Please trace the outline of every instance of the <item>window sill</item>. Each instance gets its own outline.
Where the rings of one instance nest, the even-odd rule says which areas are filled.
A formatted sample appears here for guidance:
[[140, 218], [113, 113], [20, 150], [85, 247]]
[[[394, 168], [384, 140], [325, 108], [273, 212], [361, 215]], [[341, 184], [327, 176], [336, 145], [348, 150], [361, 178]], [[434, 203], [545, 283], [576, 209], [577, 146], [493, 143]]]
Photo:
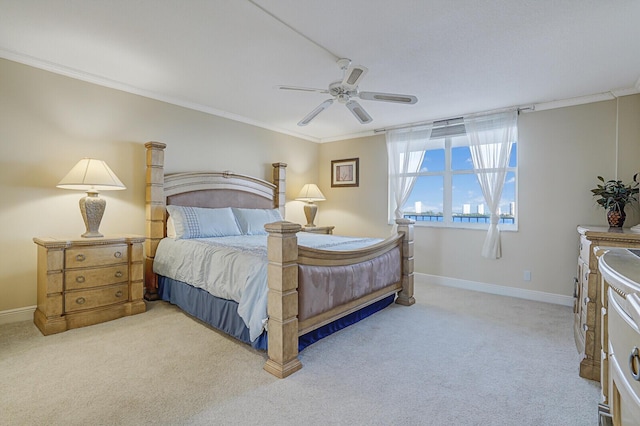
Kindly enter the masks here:
[[[488, 232], [489, 226], [485, 224], [477, 224], [479, 225], [464, 223], [457, 223], [455, 224], [439, 222], [415, 221], [414, 226], [417, 228], [427, 228], [450, 229], [459, 229], [470, 230], [483, 231]], [[515, 225], [511, 224], [507, 225], [503, 224], [498, 224], [499, 228], [501, 232], [518, 232], [517, 224]], [[390, 225], [394, 225], [391, 222]]]

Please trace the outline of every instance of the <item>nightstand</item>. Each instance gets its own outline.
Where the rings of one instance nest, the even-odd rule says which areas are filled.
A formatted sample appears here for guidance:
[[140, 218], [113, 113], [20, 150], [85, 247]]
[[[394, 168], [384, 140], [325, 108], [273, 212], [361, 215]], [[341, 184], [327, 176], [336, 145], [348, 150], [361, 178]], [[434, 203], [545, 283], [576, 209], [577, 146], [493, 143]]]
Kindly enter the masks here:
[[321, 234], [332, 234], [335, 227], [335, 226], [310, 227], [308, 227], [302, 226], [302, 231], [307, 232]]
[[34, 323], [44, 335], [54, 334], [71, 329], [95, 324], [126, 316], [144, 312], [146, 307], [143, 297], [144, 290], [143, 269], [143, 245], [145, 238], [137, 235], [123, 235], [98, 238], [59, 239], [55, 238], [33, 238], [37, 246], [37, 308], [34, 314]]

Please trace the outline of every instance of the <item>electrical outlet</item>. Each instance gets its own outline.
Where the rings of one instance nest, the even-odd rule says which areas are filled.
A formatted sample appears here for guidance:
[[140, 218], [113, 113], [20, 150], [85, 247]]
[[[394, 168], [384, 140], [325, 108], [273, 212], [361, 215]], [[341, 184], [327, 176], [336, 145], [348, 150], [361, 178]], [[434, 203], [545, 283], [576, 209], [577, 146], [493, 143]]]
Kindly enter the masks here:
[[531, 281], [531, 271], [525, 270], [523, 274], [523, 280], [526, 281]]

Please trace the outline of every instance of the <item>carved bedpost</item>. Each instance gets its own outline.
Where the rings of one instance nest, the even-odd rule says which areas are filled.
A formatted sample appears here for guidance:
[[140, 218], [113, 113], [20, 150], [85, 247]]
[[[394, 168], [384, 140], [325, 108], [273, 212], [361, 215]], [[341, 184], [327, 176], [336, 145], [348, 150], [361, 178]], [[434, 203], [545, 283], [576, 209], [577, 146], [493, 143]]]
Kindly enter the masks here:
[[264, 225], [269, 234], [267, 243], [268, 265], [268, 303], [267, 307], [268, 321], [268, 359], [264, 366], [265, 370], [279, 378], [285, 378], [303, 367], [298, 358], [298, 288], [298, 250], [296, 233], [301, 230], [301, 226], [297, 224], [283, 221]]
[[287, 164], [279, 162], [280, 163], [272, 163], [273, 169], [273, 179], [272, 183], [276, 185], [276, 191], [274, 203], [274, 208], [278, 208], [281, 214], [282, 218], [285, 218], [286, 184], [286, 170]]
[[414, 221], [407, 219], [396, 219], [397, 228], [398, 232], [402, 232], [404, 234], [402, 242], [402, 289], [398, 294], [396, 301], [396, 303], [407, 306], [409, 306], [415, 303], [414, 294], [414, 240]]
[[157, 276], [153, 271], [153, 262], [159, 241], [164, 237], [164, 218], [166, 207], [166, 200], [164, 196], [164, 151], [166, 144], [158, 142], [149, 142], [145, 144], [147, 150], [146, 157], [146, 200], [145, 204], [146, 216], [145, 264], [145, 283], [146, 291], [144, 296], [146, 300], [157, 300]]

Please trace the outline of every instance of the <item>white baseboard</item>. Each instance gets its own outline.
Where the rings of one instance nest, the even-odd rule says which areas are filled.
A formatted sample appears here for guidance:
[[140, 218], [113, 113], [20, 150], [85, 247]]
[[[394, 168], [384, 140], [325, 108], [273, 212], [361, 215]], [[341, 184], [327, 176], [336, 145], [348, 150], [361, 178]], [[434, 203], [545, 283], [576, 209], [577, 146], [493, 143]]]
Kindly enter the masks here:
[[5, 324], [16, 322], [29, 320], [33, 320], [33, 316], [36, 306], [31, 306], [9, 310], [4, 311], [0, 311], [0, 325]]
[[452, 287], [493, 294], [543, 302], [572, 307], [574, 302], [574, 297], [531, 290], [472, 281], [426, 274], [414, 273], [414, 279], [416, 283], [425, 283]]
[[[470, 290], [537, 301], [573, 307], [573, 298], [569, 296], [524, 289], [503, 286], [453, 278], [431, 275], [427, 274], [415, 273], [414, 277], [416, 284], [425, 283], [446, 286]], [[16, 322], [29, 320], [33, 320], [33, 316], [36, 306], [31, 306], [12, 310], [0, 311], [0, 325]]]

